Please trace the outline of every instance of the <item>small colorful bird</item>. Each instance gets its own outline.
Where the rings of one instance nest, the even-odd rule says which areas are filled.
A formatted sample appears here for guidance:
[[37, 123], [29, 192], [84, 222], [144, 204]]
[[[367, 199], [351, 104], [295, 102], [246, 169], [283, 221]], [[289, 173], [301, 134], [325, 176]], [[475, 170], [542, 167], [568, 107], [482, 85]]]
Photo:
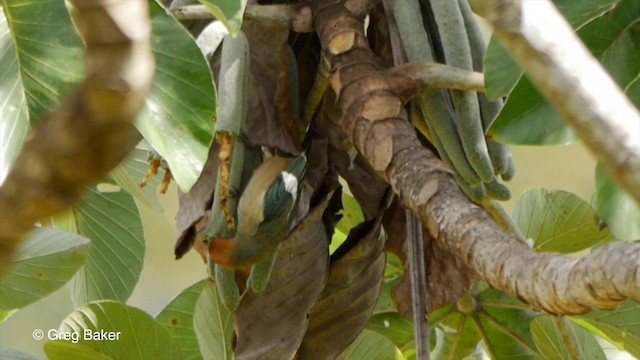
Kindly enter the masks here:
[[272, 157], [261, 164], [255, 171], [240, 198], [238, 206], [238, 225], [236, 236], [230, 239], [216, 238], [209, 241], [209, 255], [211, 260], [216, 263], [228, 268], [239, 268], [251, 265], [267, 258], [280, 242], [284, 240], [289, 232], [295, 211], [302, 181], [306, 170], [307, 160], [305, 153], [295, 158]]

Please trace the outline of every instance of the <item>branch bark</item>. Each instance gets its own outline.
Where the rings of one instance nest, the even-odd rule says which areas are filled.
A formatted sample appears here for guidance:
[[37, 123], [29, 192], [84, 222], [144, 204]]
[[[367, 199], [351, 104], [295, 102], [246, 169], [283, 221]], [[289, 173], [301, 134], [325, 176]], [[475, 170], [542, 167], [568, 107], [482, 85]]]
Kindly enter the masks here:
[[582, 44], [566, 21], [549, 0], [530, 1], [512, 0], [470, 0], [476, 12], [491, 22], [497, 34], [515, 58], [525, 70], [532, 81], [559, 113], [565, 118], [612, 177], [640, 203], [640, 115], [637, 110], [597, 61]]
[[146, 0], [102, 0], [96, 1], [72, 0], [74, 20], [86, 46], [85, 59], [87, 78], [77, 90], [67, 97], [59, 109], [48, 115], [27, 142], [0, 190], [0, 274], [8, 268], [13, 254], [20, 241], [32, 228], [34, 223], [65, 211], [79, 202], [86, 186], [102, 178], [124, 158], [141, 138], [132, 123], [140, 108], [150, 87], [155, 69], [149, 39], [151, 29]]
[[374, 1], [360, 0], [315, 0], [312, 4], [316, 28], [326, 56], [331, 65], [331, 85], [338, 97], [338, 103], [343, 111], [342, 127], [353, 143], [381, 178], [390, 184], [405, 206], [414, 212], [442, 247], [463, 260], [491, 285], [527, 302], [536, 308], [554, 314], [579, 314], [594, 309], [611, 309], [628, 298], [640, 301], [640, 246], [632, 244], [614, 243], [578, 260], [555, 254], [537, 254], [520, 241], [517, 236], [503, 231], [485, 210], [469, 201], [461, 192], [447, 167], [419, 142], [403, 105], [419, 91], [419, 86], [411, 78], [386, 73], [370, 49], [363, 28], [363, 20]]

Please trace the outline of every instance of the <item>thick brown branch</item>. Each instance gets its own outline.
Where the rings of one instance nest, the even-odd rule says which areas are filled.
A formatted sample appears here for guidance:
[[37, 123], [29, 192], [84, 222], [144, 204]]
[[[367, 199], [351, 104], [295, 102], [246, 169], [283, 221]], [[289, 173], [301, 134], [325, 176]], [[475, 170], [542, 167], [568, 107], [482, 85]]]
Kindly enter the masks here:
[[326, 54], [331, 64], [331, 83], [343, 112], [342, 127], [381, 178], [390, 183], [406, 207], [410, 208], [428, 228], [441, 247], [448, 250], [464, 261], [493, 286], [521, 299], [544, 311], [556, 314], [578, 314], [594, 309], [611, 309], [629, 297], [640, 302], [640, 246], [631, 244], [616, 244], [610, 245], [580, 260], [576, 260], [556, 254], [537, 254], [512, 235], [502, 230], [485, 210], [469, 201], [460, 191], [448, 169], [430, 152], [420, 144], [404, 109], [405, 102], [419, 90], [419, 86], [406, 76], [385, 74], [380, 63], [371, 52], [363, 32], [363, 19], [366, 13], [357, 6], [358, 12], [349, 11], [352, 1], [335, 1], [314, 1], [315, 26]]
[[578, 39], [569, 25], [549, 0], [530, 1], [512, 0], [472, 0], [472, 4], [477, 11], [495, 26], [495, 31], [515, 58], [523, 67], [532, 81], [559, 113], [565, 118], [612, 177], [640, 203], [640, 114], [602, 67]]
[[0, 191], [0, 273], [6, 269], [19, 242], [31, 229], [36, 222], [61, 212], [78, 203], [86, 186], [100, 179], [116, 166], [135, 145], [140, 138], [132, 123], [146, 96], [154, 73], [154, 62], [149, 44], [150, 25], [146, 0], [111, 0], [89, 1], [74, 0], [75, 21], [86, 45], [86, 65], [87, 79], [73, 94], [69, 95], [59, 109], [49, 115], [26, 143]]
[[[245, 17], [261, 21], [285, 23], [289, 23], [293, 31], [300, 33], [313, 32], [311, 10], [308, 2], [296, 3], [298, 4], [264, 5], [247, 5], [244, 14]], [[183, 20], [214, 19], [213, 14], [203, 5], [189, 5], [170, 10], [176, 19]]]

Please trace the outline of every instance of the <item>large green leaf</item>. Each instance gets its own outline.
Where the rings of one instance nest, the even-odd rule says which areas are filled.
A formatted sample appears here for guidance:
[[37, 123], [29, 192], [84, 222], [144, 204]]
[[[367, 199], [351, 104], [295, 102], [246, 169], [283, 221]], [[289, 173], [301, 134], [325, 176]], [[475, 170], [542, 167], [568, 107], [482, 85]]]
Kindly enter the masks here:
[[242, 23], [245, 8], [247, 1], [245, 0], [197, 0], [201, 3], [206, 6], [213, 15], [225, 25], [231, 35], [236, 36], [240, 30]]
[[[29, 122], [37, 122], [49, 111], [55, 108], [64, 96], [80, 82], [83, 76], [82, 44], [73, 27], [64, 1], [54, 0], [35, 1], [26, 3], [3, 0], [7, 23], [4, 16], [0, 17], [0, 98], [7, 100], [0, 103], [0, 112], [8, 121], [2, 123], [3, 146], [0, 150], [0, 156], [8, 160], [1, 165], [6, 168], [14, 158], [25, 136]], [[152, 36], [152, 45], [157, 64], [157, 71], [150, 95], [137, 123], [138, 128], [156, 150], [166, 159], [173, 171], [173, 175], [180, 187], [187, 191], [192, 186], [203, 167], [213, 135], [216, 101], [215, 90], [209, 66], [189, 33], [155, 1], [150, 1], [153, 31]], [[0, 167], [0, 179], [7, 169]]]
[[107, 192], [101, 192], [94, 188], [90, 188], [83, 206], [73, 211], [71, 218], [78, 233], [92, 240], [92, 247], [85, 266], [80, 270], [71, 283], [72, 300], [77, 307], [94, 300], [107, 299], [126, 301], [131, 294], [138, 281], [142, 268], [145, 250], [145, 244], [141, 220], [133, 198], [123, 191]]
[[[534, 319], [531, 323], [531, 329], [534, 341], [543, 358], [548, 359], [573, 359], [567, 343], [567, 339], [572, 342], [576, 349], [580, 351], [579, 358], [586, 358], [596, 360], [606, 358], [601, 346], [597, 342], [593, 335], [588, 332], [584, 329], [570, 322], [563, 318], [554, 318], [550, 316], [541, 316]], [[558, 321], [566, 322], [567, 327], [558, 327]]]
[[71, 233], [55, 229], [45, 228], [36, 228], [20, 247], [9, 271], [0, 278], [0, 311], [5, 311], [23, 307], [44, 297], [67, 283], [85, 262], [90, 248], [90, 243], [87, 239]]
[[[569, 143], [575, 138], [568, 126], [536, 89], [526, 77], [519, 77], [522, 71], [515, 66], [503, 47], [493, 40], [487, 54], [486, 72], [488, 92], [492, 98], [505, 96], [513, 89], [503, 110], [488, 132], [500, 141], [513, 144], [546, 145]], [[593, 54], [601, 61], [605, 68], [626, 93], [632, 95], [640, 95], [640, 87], [637, 80], [640, 72], [640, 65], [636, 60], [640, 55], [640, 48], [636, 47], [640, 26], [637, 21], [640, 15], [638, 2], [630, 1], [621, 2], [620, 7], [613, 10], [611, 14], [602, 15], [618, 1], [611, 0], [557, 0], [556, 4], [575, 29], [579, 29], [578, 34]], [[513, 87], [513, 81], [518, 80], [518, 84]], [[640, 96], [636, 98], [640, 102]]]
[[581, 317], [572, 318], [572, 320], [590, 331], [594, 331], [622, 350], [626, 351], [636, 357], [640, 358], [640, 304], [632, 301], [628, 301], [613, 311], [594, 311]]
[[72, 342], [57, 342], [50, 344], [46, 343], [44, 347], [47, 355], [47, 359], [72, 359], [95, 360], [111, 360], [115, 358], [104, 354], [86, 345]]
[[19, 309], [14, 309], [12, 310], [0, 311], [0, 324], [3, 322], [16, 312]]
[[522, 76], [519, 80], [500, 113], [488, 131], [488, 135], [499, 142], [512, 144], [527, 145], [548, 145], [567, 144], [576, 140], [573, 132], [555, 110], [550, 106], [546, 100], [536, 89], [526, 76]]
[[194, 284], [183, 291], [175, 298], [156, 316], [156, 320], [165, 326], [177, 344], [179, 345], [183, 359], [203, 359], [199, 349], [198, 343], [194, 329], [194, 324], [193, 317], [197, 301], [206, 283], [205, 279]]
[[609, 230], [601, 223], [595, 210], [587, 203], [572, 193], [561, 191], [552, 191], [540, 188], [527, 190], [519, 200], [514, 210], [513, 219], [525, 237], [534, 240], [534, 250], [551, 252], [570, 253], [577, 252], [596, 245], [615, 240]]
[[143, 311], [114, 301], [103, 301], [88, 304], [77, 309], [64, 320], [58, 330], [57, 334], [68, 333], [77, 334], [77, 339], [67, 340], [50, 340], [45, 345], [45, 352], [50, 359], [90, 358], [97, 359], [180, 359], [180, 352], [167, 329]]
[[[487, 51], [484, 63], [484, 70], [486, 79], [487, 95], [490, 99], [497, 99], [509, 95], [513, 89], [523, 72], [517, 63], [512, 59], [507, 50], [501, 43], [496, 36], [492, 36]], [[614, 5], [619, 0], [554, 0], [555, 5], [575, 30], [580, 28], [595, 18], [600, 16]]]
[[402, 354], [393, 344], [390, 340], [379, 334], [373, 331], [365, 329], [343, 353], [337, 358], [340, 360], [402, 360], [405, 358]]
[[11, 165], [17, 156], [28, 131], [30, 121], [35, 124], [49, 111], [58, 105], [62, 96], [69, 92], [81, 79], [83, 74], [82, 53], [82, 45], [72, 26], [64, 1], [52, 0], [21, 2], [2, 0], [0, 8], [0, 120], [0, 183], [4, 180]]
[[[59, 104], [63, 96], [79, 83], [84, 75], [82, 57], [82, 43], [73, 26], [64, 1], [48, 0], [25, 2], [3, 0], [2, 2], [10, 33], [3, 33], [0, 47], [7, 51], [2, 53], [2, 63], [10, 66], [1, 68], [0, 73], [6, 74], [0, 80], [0, 88], [3, 95], [2, 113], [13, 108], [22, 113], [25, 99], [28, 110], [28, 118], [21, 116], [20, 121], [38, 122], [47, 113]], [[14, 91], [24, 93], [8, 97]]]
[[151, 44], [156, 60], [156, 76], [144, 109], [138, 118], [136, 125], [146, 140], [169, 164], [173, 177], [183, 191], [188, 191], [198, 178], [204, 166], [213, 135], [216, 110], [216, 95], [210, 68], [191, 35], [155, 1], [150, 1], [152, 33]]
[[631, 241], [640, 239], [640, 205], [625, 191], [620, 188], [608, 175], [601, 166], [597, 166], [596, 171], [596, 186], [597, 190], [596, 199], [596, 206], [600, 215], [604, 220], [614, 234], [619, 238], [626, 241]]
[[200, 349], [203, 358], [208, 359], [225, 360], [234, 358], [231, 341], [233, 334], [233, 315], [223, 304], [217, 292], [217, 289], [214, 283], [208, 281], [197, 301], [195, 311], [193, 315], [193, 325]]

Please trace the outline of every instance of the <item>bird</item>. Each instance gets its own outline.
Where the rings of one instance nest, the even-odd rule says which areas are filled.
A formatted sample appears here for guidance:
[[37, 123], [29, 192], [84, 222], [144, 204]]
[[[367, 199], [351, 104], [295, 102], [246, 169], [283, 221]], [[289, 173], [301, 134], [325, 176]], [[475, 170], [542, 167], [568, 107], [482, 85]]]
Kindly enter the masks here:
[[274, 156], [266, 160], [255, 170], [239, 200], [237, 211], [238, 224], [236, 233], [233, 238], [214, 238], [209, 240], [208, 249], [210, 260], [229, 269], [235, 269], [247, 267], [266, 259], [288, 235], [294, 215], [300, 193], [300, 188], [307, 168], [307, 157], [304, 152], [295, 158], [289, 158]]

